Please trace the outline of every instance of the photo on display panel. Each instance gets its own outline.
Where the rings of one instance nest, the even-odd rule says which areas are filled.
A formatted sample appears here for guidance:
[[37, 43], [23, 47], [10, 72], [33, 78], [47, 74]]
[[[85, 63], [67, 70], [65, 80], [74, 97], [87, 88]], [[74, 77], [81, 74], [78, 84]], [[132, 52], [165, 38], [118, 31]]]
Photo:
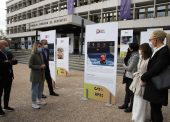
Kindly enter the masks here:
[[62, 48], [57, 48], [57, 59], [64, 59], [64, 49]]
[[106, 42], [98, 41], [100, 42], [88, 42], [87, 45], [87, 51], [88, 59], [89, 59], [91, 64], [93, 65], [108, 66], [114, 66], [114, 50], [115, 46], [114, 41], [106, 41], [108, 42], [104, 41]]
[[125, 45], [133, 42], [133, 40], [132, 36], [122, 36], [121, 39], [122, 37], [121, 41], [122, 42], [120, 43]]

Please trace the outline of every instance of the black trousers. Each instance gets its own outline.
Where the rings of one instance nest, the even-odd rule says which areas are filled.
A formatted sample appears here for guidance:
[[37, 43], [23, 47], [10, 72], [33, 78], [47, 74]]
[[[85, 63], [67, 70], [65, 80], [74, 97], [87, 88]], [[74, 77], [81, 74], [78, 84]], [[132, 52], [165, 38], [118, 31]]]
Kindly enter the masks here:
[[4, 88], [3, 85], [2, 81], [0, 81], [0, 110], [2, 110], [1, 101], [2, 100], [3, 88]]
[[155, 104], [150, 102], [151, 110], [151, 118], [152, 122], [163, 122], [162, 108], [162, 105], [160, 104]]
[[52, 82], [52, 80], [49, 68], [48, 67], [45, 71], [45, 77], [48, 85], [49, 93], [52, 94], [54, 92]]
[[[0, 84], [1, 85], [0, 88], [0, 98], [2, 98], [2, 94], [4, 93], [4, 99], [3, 97], [4, 103], [4, 107], [8, 107], [9, 103], [10, 96], [12, 84], [12, 79], [8, 80], [5, 80], [5, 82], [3, 81], [4, 82]], [[2, 109], [1, 103], [1, 99], [0, 102], [0, 108]]]
[[[128, 78], [126, 76], [126, 83], [125, 81], [126, 86], [125, 87], [125, 91], [126, 93], [125, 94], [124, 105], [132, 109], [133, 105], [133, 101], [134, 95], [133, 93], [129, 88], [133, 80], [134, 79]], [[129, 104], [130, 102], [130, 106]]]

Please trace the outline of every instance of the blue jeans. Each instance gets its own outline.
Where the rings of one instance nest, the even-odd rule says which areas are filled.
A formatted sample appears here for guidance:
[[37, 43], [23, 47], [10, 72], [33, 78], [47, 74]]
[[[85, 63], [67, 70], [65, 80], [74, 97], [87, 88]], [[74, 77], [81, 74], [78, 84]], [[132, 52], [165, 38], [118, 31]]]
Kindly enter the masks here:
[[42, 95], [44, 87], [44, 81], [42, 82], [32, 82], [32, 102], [36, 102], [37, 99], [41, 99], [42, 97]]

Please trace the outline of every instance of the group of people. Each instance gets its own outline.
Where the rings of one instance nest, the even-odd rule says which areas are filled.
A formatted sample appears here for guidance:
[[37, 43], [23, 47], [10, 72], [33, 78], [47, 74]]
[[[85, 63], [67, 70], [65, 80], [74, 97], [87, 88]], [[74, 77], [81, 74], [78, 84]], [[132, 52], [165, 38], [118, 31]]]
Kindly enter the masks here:
[[[135, 122], [144, 122], [148, 119], [152, 122], [163, 122], [162, 107], [163, 105], [166, 106], [168, 105], [168, 89], [160, 90], [157, 89], [151, 79], [151, 78], [160, 74], [170, 65], [170, 46], [169, 48], [170, 35], [161, 30], [157, 30], [152, 33], [152, 34], [149, 40], [149, 43], [144, 43], [140, 45], [139, 45], [135, 43], [130, 43], [126, 57], [124, 58], [124, 62], [123, 66], [125, 70], [125, 73], [123, 77], [123, 81], [126, 85], [125, 90], [125, 97], [123, 105], [122, 105], [117, 108], [122, 109], [126, 112], [132, 112], [132, 120]], [[167, 43], [163, 41], [166, 39]]]
[[[158, 90], [154, 85], [151, 78], [160, 74], [165, 69], [170, 65], [170, 49], [165, 43], [164, 41], [166, 37], [168, 43], [170, 43], [170, 35], [162, 31], [158, 30], [154, 31], [149, 40], [150, 43], [144, 43], [140, 45], [134, 43], [130, 43], [126, 57], [125, 57], [123, 66], [125, 70], [125, 75], [124, 73], [123, 81], [126, 85], [125, 90], [126, 91], [123, 105], [117, 107], [120, 109], [124, 109], [125, 112], [132, 112], [132, 120], [136, 122], [144, 122], [147, 118], [151, 120], [151, 122], [163, 122], [162, 107], [163, 105], [167, 106], [168, 102], [168, 89], [162, 90]], [[50, 74], [49, 63], [49, 55], [48, 44], [47, 40], [43, 40], [40, 42], [36, 42], [33, 46], [32, 53], [29, 60], [29, 67], [31, 70], [30, 76], [30, 80], [32, 84], [32, 108], [37, 109], [41, 108], [41, 106], [47, 103], [41, 99], [47, 97], [43, 95], [44, 83], [46, 79], [48, 86], [50, 95], [59, 96], [59, 94], [55, 93], [53, 88], [52, 79]], [[5, 114], [4, 110], [9, 111], [14, 111], [14, 108], [9, 106], [9, 101], [11, 88], [14, 77], [12, 66], [17, 64], [17, 62], [9, 49], [9, 43], [4, 40], [0, 40], [0, 100], [3, 93], [4, 107], [1, 106], [1, 99], [0, 102], [0, 116], [4, 116]]]
[[55, 93], [53, 89], [53, 84], [52, 79], [50, 74], [49, 63], [49, 53], [48, 44], [47, 40], [41, 40], [41, 42], [34, 43], [31, 56], [29, 60], [29, 67], [31, 70], [30, 76], [30, 80], [32, 83], [32, 107], [35, 109], [39, 109], [41, 106], [46, 104], [46, 102], [41, 98], [46, 98], [46, 97], [44, 94], [43, 96], [44, 82], [46, 79], [48, 86], [50, 95], [57, 96], [59, 96], [59, 94]]
[[[32, 107], [35, 109], [39, 109], [41, 106], [46, 104], [46, 102], [41, 98], [46, 98], [46, 97], [43, 93], [44, 86], [44, 82], [46, 79], [48, 86], [49, 90], [49, 94], [53, 96], [59, 96], [59, 94], [55, 93], [53, 87], [53, 82], [50, 74], [49, 63], [49, 55], [48, 44], [47, 40], [42, 40], [41, 42], [35, 43], [33, 47], [31, 56], [29, 62], [29, 67], [31, 70], [30, 76], [30, 80], [32, 83]], [[13, 65], [17, 65], [17, 61], [14, 57], [9, 47], [9, 43], [8, 42], [4, 40], [0, 40], [0, 85], [0, 116], [4, 116], [5, 115], [5, 111], [14, 111], [15, 109], [9, 106], [10, 92], [11, 92], [12, 82], [14, 78], [13, 69]], [[1, 105], [2, 97], [3, 95], [4, 107], [1, 106]]]

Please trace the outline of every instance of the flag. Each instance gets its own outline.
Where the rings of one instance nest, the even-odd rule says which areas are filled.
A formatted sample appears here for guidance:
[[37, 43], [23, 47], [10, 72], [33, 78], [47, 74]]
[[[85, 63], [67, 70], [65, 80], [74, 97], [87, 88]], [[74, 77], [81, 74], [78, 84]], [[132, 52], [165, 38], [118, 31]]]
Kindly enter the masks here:
[[67, 3], [68, 15], [73, 15], [74, 13], [74, 0], [67, 0]]
[[131, 0], [121, 0], [121, 5], [120, 14], [120, 18], [121, 20], [126, 19], [131, 19], [131, 9], [130, 11], [131, 7]]

